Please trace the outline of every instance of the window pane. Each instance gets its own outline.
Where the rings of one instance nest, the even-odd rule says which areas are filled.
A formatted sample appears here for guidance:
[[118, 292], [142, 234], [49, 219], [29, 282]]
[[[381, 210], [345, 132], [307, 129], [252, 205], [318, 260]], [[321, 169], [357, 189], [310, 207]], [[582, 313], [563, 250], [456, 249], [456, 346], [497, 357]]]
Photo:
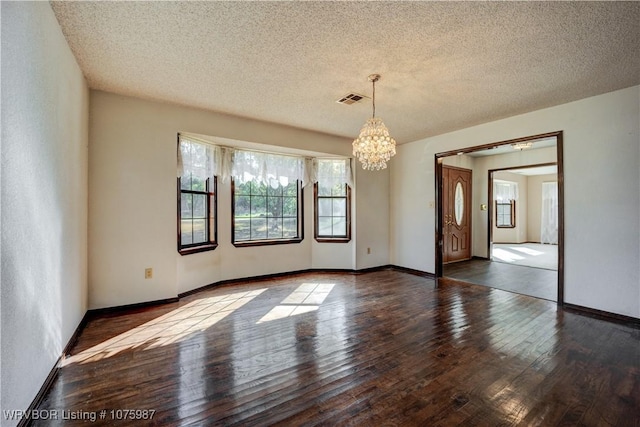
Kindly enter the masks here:
[[336, 185], [332, 187], [332, 196], [342, 196], [342, 197], [346, 196], [346, 184], [342, 183], [343, 184], [336, 184]]
[[283, 188], [282, 186], [278, 184], [276, 188], [273, 188], [271, 185], [267, 186], [267, 195], [272, 196], [281, 196], [283, 192]]
[[206, 218], [206, 202], [207, 196], [200, 194], [192, 194], [193, 200], [193, 218]]
[[333, 216], [345, 216], [346, 214], [346, 199], [339, 198], [341, 199], [334, 199], [332, 200], [333, 204], [333, 210], [332, 212]]
[[234, 187], [235, 185], [234, 191], [235, 195], [250, 195], [251, 185], [250, 181], [246, 183], [242, 183], [242, 184], [238, 183], [234, 183]]
[[297, 197], [285, 197], [282, 199], [283, 207], [283, 217], [297, 217], [298, 214]]
[[327, 186], [318, 184], [318, 196], [331, 196], [331, 192], [332, 188]]
[[251, 217], [266, 217], [266, 197], [255, 196], [251, 196]]
[[282, 222], [282, 218], [268, 218], [268, 225], [267, 234], [268, 238], [282, 238], [283, 231]]
[[250, 219], [247, 215], [246, 217], [235, 217], [234, 222], [234, 232], [236, 241], [246, 240], [250, 240]]
[[[244, 186], [240, 185], [234, 186], [233, 198], [234, 202], [234, 242], [244, 241], [289, 239], [299, 237], [298, 228], [298, 182], [285, 186], [279, 185], [266, 185], [252, 180]], [[283, 218], [289, 218], [293, 220], [283, 224]], [[286, 196], [290, 192], [292, 196]]]
[[235, 217], [248, 217], [250, 213], [250, 196], [235, 196]]
[[180, 186], [181, 190], [190, 190], [191, 188], [191, 174], [188, 172], [181, 177], [180, 182]]
[[346, 236], [346, 228], [347, 226], [346, 217], [334, 217], [333, 220], [333, 235], [336, 236]]
[[206, 236], [207, 235], [206, 220], [204, 219], [193, 219], [193, 243], [203, 243], [207, 241]]
[[[321, 237], [326, 239], [335, 238], [341, 241], [349, 235], [349, 225], [348, 218], [350, 214], [349, 197], [349, 187], [343, 182], [332, 184], [328, 179], [323, 187], [319, 181], [316, 188], [318, 189], [316, 200], [316, 205], [315, 220], [317, 223], [317, 232], [316, 237]], [[336, 180], [331, 181], [336, 182]]]
[[318, 215], [321, 216], [331, 216], [332, 214], [332, 199], [323, 198], [319, 198], [318, 201]]
[[183, 193], [181, 195], [181, 216], [183, 219], [187, 219], [192, 217], [192, 195]]
[[298, 195], [297, 182], [293, 182], [286, 186], [283, 191], [283, 195], [288, 196], [297, 196]]
[[293, 238], [298, 236], [297, 223], [297, 218], [287, 218], [283, 219], [283, 237], [288, 238]]
[[190, 244], [193, 242], [192, 229], [192, 224], [191, 220], [181, 220], [181, 244], [184, 245]]
[[332, 218], [330, 217], [319, 217], [318, 220], [318, 235], [323, 236], [331, 236], [332, 234]]
[[197, 248], [197, 251], [204, 250], [210, 250], [215, 248], [216, 212], [215, 213], [216, 196], [208, 191], [208, 187], [213, 192], [215, 188], [215, 179], [209, 179], [208, 165], [211, 163], [213, 152], [208, 145], [195, 142], [179, 136], [179, 148], [181, 155], [183, 174], [180, 178], [178, 217], [180, 232], [178, 248], [182, 255], [192, 253], [189, 247], [212, 243], [205, 247]]
[[192, 176], [191, 189], [193, 191], [202, 191], [202, 192], [206, 191], [206, 179], [204, 179], [194, 176]]
[[252, 181], [251, 184], [251, 194], [254, 195], [266, 195], [266, 188], [265, 184]]
[[267, 225], [266, 218], [251, 218], [251, 240], [260, 239], [267, 239]]
[[270, 217], [281, 217], [283, 208], [283, 201], [282, 197], [270, 197], [267, 201], [267, 215]]

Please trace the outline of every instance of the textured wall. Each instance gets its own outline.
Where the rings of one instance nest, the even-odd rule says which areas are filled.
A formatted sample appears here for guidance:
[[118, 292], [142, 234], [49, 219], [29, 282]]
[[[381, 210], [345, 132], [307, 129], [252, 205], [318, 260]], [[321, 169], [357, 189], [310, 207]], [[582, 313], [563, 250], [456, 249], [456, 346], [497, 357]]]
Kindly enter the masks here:
[[[2, 2], [2, 182], [1, 208], [2, 256], [1, 327], [2, 347], [1, 386], [2, 391], [1, 410], [25, 410], [32, 401], [86, 311], [87, 301], [87, 191], [88, 89], [82, 74], [64, 38], [48, 2]], [[13, 425], [17, 421], [2, 420], [2, 425]]]

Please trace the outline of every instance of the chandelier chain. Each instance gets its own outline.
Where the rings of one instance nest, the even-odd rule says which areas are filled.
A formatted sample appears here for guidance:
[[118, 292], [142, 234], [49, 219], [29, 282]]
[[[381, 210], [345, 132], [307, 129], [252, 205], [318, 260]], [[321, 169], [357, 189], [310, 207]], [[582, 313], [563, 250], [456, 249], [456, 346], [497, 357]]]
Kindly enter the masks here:
[[375, 87], [376, 79], [375, 79], [373, 80], [372, 81], [373, 88], [372, 101], [372, 110], [373, 108], [372, 114], [372, 118], [375, 118]]

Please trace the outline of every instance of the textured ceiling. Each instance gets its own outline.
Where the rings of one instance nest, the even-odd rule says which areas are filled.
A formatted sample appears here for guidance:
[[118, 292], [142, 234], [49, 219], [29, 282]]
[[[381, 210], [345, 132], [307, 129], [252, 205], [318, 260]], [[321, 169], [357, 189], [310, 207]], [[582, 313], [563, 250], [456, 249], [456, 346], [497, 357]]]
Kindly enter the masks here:
[[161, 2], [52, 2], [52, 8], [91, 88], [192, 106], [354, 138], [371, 112], [370, 99], [348, 106], [334, 102], [351, 91], [371, 96], [371, 84], [366, 80], [369, 73], [383, 74], [376, 86], [376, 109], [398, 144], [639, 84], [640, 84], [640, 2]]

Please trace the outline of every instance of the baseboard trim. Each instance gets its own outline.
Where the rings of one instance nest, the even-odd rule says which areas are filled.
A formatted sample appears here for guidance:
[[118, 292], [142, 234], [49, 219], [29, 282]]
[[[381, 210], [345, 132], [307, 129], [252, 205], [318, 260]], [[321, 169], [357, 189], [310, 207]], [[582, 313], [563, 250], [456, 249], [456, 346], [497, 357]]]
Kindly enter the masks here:
[[32, 420], [30, 416], [42, 402], [43, 398], [50, 390], [60, 370], [59, 366], [63, 356], [58, 358], [49, 374], [38, 392], [36, 396], [27, 409], [25, 413], [28, 417], [21, 418], [17, 425], [19, 427], [26, 427], [32, 425]]
[[77, 342], [80, 335], [86, 326], [91, 316], [89, 310], [87, 310], [81, 320], [77, 327], [64, 348], [62, 354], [62, 358], [66, 357], [70, 352]]
[[[50, 390], [60, 370], [60, 365], [63, 359], [67, 357], [70, 353], [72, 348], [76, 345], [80, 335], [86, 326], [92, 316], [89, 309], [87, 310], [70, 338], [64, 348], [61, 355], [56, 361], [53, 367], [33, 400], [27, 409], [26, 414], [32, 414], [41, 403], [43, 398]], [[19, 421], [18, 426], [21, 427], [29, 426], [32, 420], [29, 418], [24, 418]]]
[[392, 268], [392, 265], [383, 265], [359, 270], [349, 269], [339, 269], [317, 268], [306, 269], [262, 275], [222, 280], [187, 291], [178, 294], [178, 300], [188, 296], [223, 285], [239, 283], [249, 281], [253, 281], [270, 280], [275, 278], [292, 276], [300, 274], [313, 273], [330, 273], [353, 274], [363, 274]]
[[640, 329], [640, 318], [636, 318], [629, 316], [618, 314], [583, 306], [568, 303], [564, 303], [562, 307], [568, 311], [583, 315], [617, 323]]
[[422, 277], [433, 279], [435, 280], [436, 277], [434, 273], [427, 272], [420, 270], [413, 269], [405, 267], [393, 265], [389, 266], [392, 270], [406, 273], [411, 274]]
[[180, 299], [223, 285], [238, 283], [248, 281], [260, 281], [274, 279], [272, 278], [285, 277], [307, 273], [313, 271], [310, 269], [305, 269], [301, 270], [298, 270], [287, 272], [267, 274], [266, 275], [250, 276], [241, 278], [227, 279], [212, 283], [187, 291], [178, 294], [176, 298]]
[[140, 309], [144, 309], [155, 306], [178, 302], [180, 298], [176, 297], [163, 299], [124, 305], [94, 309], [89, 309], [86, 316], [89, 319], [100, 316], [100, 317], [107, 316], [113, 314], [118, 314], [124, 311], [131, 312]]

